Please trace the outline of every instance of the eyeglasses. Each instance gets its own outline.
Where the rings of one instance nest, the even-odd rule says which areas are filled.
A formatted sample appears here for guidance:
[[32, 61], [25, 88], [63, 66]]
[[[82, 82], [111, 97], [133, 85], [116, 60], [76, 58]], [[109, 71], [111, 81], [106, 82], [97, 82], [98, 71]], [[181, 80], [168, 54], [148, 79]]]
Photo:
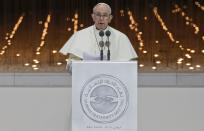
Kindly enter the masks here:
[[92, 13], [98, 18], [102, 18], [106, 19], [109, 18], [110, 14], [104, 14], [96, 13]]

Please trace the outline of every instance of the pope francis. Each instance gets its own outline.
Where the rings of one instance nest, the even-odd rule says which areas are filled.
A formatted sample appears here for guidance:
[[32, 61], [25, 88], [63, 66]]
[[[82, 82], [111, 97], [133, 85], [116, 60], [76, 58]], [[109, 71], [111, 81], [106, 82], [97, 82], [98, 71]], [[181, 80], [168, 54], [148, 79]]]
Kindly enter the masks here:
[[[87, 59], [86, 56], [95, 56], [96, 58], [91, 57], [91, 58], [96, 59], [97, 57], [100, 58], [100, 51], [103, 50], [103, 55], [104, 61], [107, 57], [108, 51], [110, 52], [109, 60], [120, 61], [126, 61], [133, 60], [137, 58], [137, 55], [129, 40], [127, 36], [121, 32], [113, 28], [108, 25], [111, 21], [112, 20], [111, 9], [109, 5], [105, 3], [98, 3], [98, 4], [94, 6], [92, 15], [91, 15], [94, 22], [94, 25], [91, 26], [87, 28], [81, 30], [73, 34], [71, 37], [60, 50], [61, 53], [65, 55], [69, 54], [69, 61], [72, 60], [72, 59], [79, 60]], [[110, 36], [106, 37], [106, 35], [100, 35], [99, 31], [101, 31], [105, 32], [110, 31]], [[108, 40], [109, 44], [107, 46], [106, 44]], [[101, 44], [101, 40], [102, 42], [103, 40], [102, 45]], [[104, 42], [104, 47], [103, 45]]]

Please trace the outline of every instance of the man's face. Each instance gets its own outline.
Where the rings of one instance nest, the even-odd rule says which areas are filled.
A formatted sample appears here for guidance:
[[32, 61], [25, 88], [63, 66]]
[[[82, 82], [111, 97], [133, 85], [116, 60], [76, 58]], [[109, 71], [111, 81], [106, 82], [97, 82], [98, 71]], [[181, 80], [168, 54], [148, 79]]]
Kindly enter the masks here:
[[102, 5], [98, 5], [95, 9], [92, 15], [93, 20], [95, 23], [96, 28], [100, 30], [102, 30], [106, 29], [106, 28], [111, 21], [112, 17], [110, 13], [110, 12], [106, 6]]

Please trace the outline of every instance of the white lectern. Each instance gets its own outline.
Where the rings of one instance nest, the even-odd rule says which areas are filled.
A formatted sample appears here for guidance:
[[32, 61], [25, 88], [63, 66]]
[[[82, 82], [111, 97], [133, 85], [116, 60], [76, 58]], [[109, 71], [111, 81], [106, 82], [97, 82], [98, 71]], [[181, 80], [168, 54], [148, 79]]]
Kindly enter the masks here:
[[137, 62], [125, 62], [89, 61], [73, 61], [72, 66], [72, 131], [137, 131]]

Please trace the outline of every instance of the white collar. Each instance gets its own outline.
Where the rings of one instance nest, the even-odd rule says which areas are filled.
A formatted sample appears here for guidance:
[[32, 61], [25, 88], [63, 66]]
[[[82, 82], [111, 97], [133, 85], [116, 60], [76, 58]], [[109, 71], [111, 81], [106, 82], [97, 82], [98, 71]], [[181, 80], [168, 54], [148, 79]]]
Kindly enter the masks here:
[[[95, 25], [94, 26], [94, 31], [98, 34], [100, 30], [97, 29]], [[104, 31], [103, 29], [104, 33], [108, 30], [110, 30], [110, 27], [108, 25]]]

